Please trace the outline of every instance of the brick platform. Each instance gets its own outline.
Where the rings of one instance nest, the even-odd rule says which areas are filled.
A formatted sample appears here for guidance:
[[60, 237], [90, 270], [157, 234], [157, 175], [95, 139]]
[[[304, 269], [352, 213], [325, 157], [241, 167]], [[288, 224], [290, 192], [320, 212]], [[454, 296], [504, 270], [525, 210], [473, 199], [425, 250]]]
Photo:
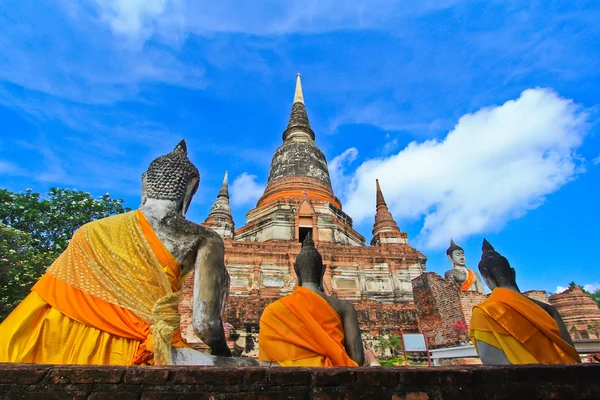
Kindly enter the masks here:
[[112, 399], [370, 399], [418, 400], [416, 399], [600, 399], [600, 365], [553, 366], [477, 367], [388, 368], [384, 367], [370, 368], [249, 368], [165, 367], [100, 367], [0, 364], [0, 399]]

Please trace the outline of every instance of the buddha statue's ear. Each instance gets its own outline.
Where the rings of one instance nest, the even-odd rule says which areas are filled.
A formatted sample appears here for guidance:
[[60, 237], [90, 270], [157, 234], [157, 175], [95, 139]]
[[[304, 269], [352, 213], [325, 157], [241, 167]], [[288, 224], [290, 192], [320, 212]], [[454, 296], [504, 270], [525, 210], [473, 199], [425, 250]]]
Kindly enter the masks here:
[[324, 275], [326, 271], [326, 265], [324, 264], [322, 264], [322, 270], [320, 275], [319, 288], [322, 291], [320, 292], [325, 292], [324, 289]]
[[146, 203], [147, 197], [147, 179], [146, 172], [145, 172], [143, 173], [142, 174], [142, 183], [141, 200], [140, 209]]
[[299, 269], [296, 263], [294, 263], [294, 269], [298, 282], [298, 286], [302, 286], [302, 281], [301, 276], [299, 272]]

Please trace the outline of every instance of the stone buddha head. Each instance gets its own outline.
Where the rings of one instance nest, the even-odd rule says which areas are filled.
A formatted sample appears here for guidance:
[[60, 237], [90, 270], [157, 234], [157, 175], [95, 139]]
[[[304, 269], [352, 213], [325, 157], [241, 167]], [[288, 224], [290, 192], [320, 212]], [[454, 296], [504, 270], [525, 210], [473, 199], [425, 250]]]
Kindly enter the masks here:
[[199, 186], [200, 177], [199, 172], [195, 165], [190, 161], [187, 155], [187, 147], [184, 139], [175, 148], [172, 152], [157, 158], [151, 162], [146, 172], [142, 174], [142, 206], [146, 204], [148, 200], [159, 200], [174, 203], [176, 211], [181, 215], [185, 216], [193, 197]]
[[464, 250], [459, 246], [451, 239], [450, 247], [446, 251], [447, 256], [451, 263], [454, 268], [459, 267], [466, 268], [466, 260]]
[[516, 283], [516, 272], [510, 265], [506, 258], [494, 250], [491, 244], [485, 239], [483, 239], [481, 260], [478, 267], [481, 275], [485, 281], [488, 287], [492, 290], [497, 287], [511, 287], [518, 290], [518, 287]]
[[323, 282], [323, 278], [325, 271], [325, 267], [322, 261], [322, 257], [314, 245], [314, 241], [312, 239], [312, 234], [309, 232], [304, 240], [302, 244], [302, 248], [294, 264], [294, 269], [298, 278], [298, 286], [300, 286], [304, 283], [313, 283], [318, 285], [321, 291], [324, 291]]

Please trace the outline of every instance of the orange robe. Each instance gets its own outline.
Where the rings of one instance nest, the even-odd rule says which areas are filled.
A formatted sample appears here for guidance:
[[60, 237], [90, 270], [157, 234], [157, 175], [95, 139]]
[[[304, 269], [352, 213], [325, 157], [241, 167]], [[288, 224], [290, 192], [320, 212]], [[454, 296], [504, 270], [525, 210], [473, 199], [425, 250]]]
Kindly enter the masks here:
[[356, 362], [349, 357], [344, 346], [344, 333], [342, 321], [335, 311], [324, 298], [306, 288], [298, 287], [293, 293], [269, 305], [264, 311], [260, 319], [259, 346], [259, 361], [274, 361], [283, 366], [316, 366], [320, 367], [343, 366], [357, 366]]
[[581, 363], [580, 358], [575, 348], [562, 339], [557, 322], [542, 308], [526, 297], [511, 290], [497, 287], [484, 302], [474, 307], [471, 320], [469, 335], [473, 343], [477, 345], [476, 340], [501, 349], [512, 364], [566, 364]]
[[[51, 269], [33, 286], [32, 291], [0, 325], [0, 362], [48, 363], [53, 364], [142, 365], [154, 363], [152, 330], [150, 325], [128, 309], [101, 299], [54, 276]], [[144, 238], [159, 263], [164, 266], [164, 272], [173, 292], [178, 291], [183, 281], [179, 264], [159, 240], [141, 212], [136, 210], [134, 215], [123, 214], [120, 219], [131, 218], [138, 225]], [[53, 265], [60, 263], [70, 273], [77, 274], [81, 266], [68, 250]], [[172, 347], [187, 347], [178, 330], [173, 333]], [[86, 249], [91, 245], [75, 234], [69, 246], [79, 246]], [[87, 230], [103, 230], [105, 226], [96, 222], [88, 224]], [[85, 257], [100, 257], [89, 249]], [[82, 279], [91, 279], [88, 275]]]
[[475, 275], [472, 270], [468, 269], [467, 268], [468, 275], [466, 281], [462, 284], [460, 288], [462, 291], [466, 291], [471, 287], [474, 282], [475, 278]]

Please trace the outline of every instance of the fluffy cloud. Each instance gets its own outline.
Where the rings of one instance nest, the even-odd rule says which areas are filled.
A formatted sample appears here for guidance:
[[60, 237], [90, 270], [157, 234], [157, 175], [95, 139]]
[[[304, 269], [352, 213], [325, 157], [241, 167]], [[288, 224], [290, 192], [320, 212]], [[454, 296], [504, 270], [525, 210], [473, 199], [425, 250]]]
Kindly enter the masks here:
[[234, 205], [245, 205], [255, 203], [263, 193], [264, 185], [256, 183], [257, 176], [248, 174], [244, 172], [234, 180], [230, 188], [231, 202]]
[[585, 284], [583, 288], [587, 291], [591, 293], [593, 293], [600, 290], [600, 283], [594, 283], [590, 284]]
[[346, 211], [358, 222], [372, 215], [372, 196], [364, 195], [374, 191], [374, 180], [378, 178], [389, 206], [397, 220], [424, 220], [418, 243], [430, 248], [440, 248], [446, 245], [449, 237], [461, 239], [471, 235], [500, 230], [508, 220], [518, 218], [543, 203], [545, 198], [573, 179], [582, 170], [575, 151], [581, 144], [587, 129], [586, 116], [577, 105], [547, 89], [528, 89], [518, 99], [508, 101], [501, 106], [489, 107], [461, 117], [452, 131], [441, 141], [412, 142], [403, 150], [389, 157], [369, 160], [362, 163], [349, 178], [351, 182], [344, 194]]
[[600, 164], [600, 154], [599, 156], [593, 159], [593, 164], [597, 165]]
[[349, 148], [339, 155], [333, 158], [328, 165], [332, 184], [335, 193], [342, 193], [350, 182], [350, 177], [346, 173], [347, 170], [352, 162], [355, 161], [358, 155], [358, 150], [355, 148]]

